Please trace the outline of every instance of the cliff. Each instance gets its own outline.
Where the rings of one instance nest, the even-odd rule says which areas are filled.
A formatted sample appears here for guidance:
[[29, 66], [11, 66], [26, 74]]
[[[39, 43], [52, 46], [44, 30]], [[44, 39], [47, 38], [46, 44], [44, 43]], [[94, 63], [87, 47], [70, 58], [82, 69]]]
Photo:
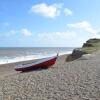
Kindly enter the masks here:
[[83, 55], [86, 54], [90, 54], [99, 50], [100, 50], [100, 39], [92, 38], [94, 39], [90, 39], [86, 41], [87, 42], [83, 44], [82, 48], [78, 48], [73, 50], [72, 54], [68, 55], [66, 59], [66, 61], [72, 61], [79, 58]]

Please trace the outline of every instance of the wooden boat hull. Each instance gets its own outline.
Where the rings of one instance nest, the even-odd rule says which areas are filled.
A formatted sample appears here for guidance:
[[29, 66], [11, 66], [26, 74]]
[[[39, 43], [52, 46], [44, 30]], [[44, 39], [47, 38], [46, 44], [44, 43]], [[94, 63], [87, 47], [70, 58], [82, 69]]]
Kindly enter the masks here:
[[17, 68], [16, 66], [15, 70], [18, 71], [28, 71], [37, 69], [42, 68], [40, 69], [45, 69], [50, 67], [55, 64], [57, 57], [57, 56], [54, 57], [48, 60], [35, 64], [33, 63], [34, 64], [29, 66], [23, 67], [22, 67]]

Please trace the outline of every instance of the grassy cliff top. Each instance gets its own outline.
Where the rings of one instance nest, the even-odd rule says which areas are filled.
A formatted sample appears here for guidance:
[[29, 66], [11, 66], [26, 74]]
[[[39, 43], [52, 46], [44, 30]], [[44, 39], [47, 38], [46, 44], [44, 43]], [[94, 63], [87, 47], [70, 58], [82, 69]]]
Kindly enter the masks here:
[[82, 48], [81, 49], [83, 52], [88, 53], [92, 53], [96, 51], [100, 50], [100, 39], [99, 39], [93, 38], [95, 39], [90, 39], [85, 42], [87, 43], [84, 43]]
[[81, 57], [82, 55], [87, 54], [91, 54], [92, 53], [100, 50], [100, 39], [99, 39], [93, 38], [95, 39], [90, 39], [87, 41], [85, 41], [87, 42], [83, 44], [82, 48], [78, 48], [73, 50], [72, 54], [68, 55], [66, 59], [67, 62], [75, 60]]

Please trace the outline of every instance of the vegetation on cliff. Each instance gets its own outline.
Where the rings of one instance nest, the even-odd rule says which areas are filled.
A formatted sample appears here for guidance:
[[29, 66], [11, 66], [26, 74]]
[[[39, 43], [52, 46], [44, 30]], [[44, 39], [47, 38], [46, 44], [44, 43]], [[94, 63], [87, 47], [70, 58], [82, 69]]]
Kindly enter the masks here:
[[90, 39], [86, 41], [87, 42], [83, 44], [82, 48], [74, 49], [72, 53], [73, 54], [68, 55], [66, 59], [66, 61], [72, 61], [79, 58], [84, 54], [90, 54], [99, 50], [100, 50], [100, 39], [92, 38], [94, 39]]
[[82, 48], [81, 49], [82, 51], [89, 54], [90, 53], [92, 53], [96, 51], [100, 50], [100, 39], [99, 39], [93, 38], [95, 39], [90, 39], [87, 41], [85, 42], [87, 43], [84, 43]]

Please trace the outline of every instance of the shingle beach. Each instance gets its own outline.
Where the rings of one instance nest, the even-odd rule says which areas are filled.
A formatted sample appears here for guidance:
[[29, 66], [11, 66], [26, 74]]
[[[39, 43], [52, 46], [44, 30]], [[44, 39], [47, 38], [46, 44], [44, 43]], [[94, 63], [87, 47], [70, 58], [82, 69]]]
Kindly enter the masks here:
[[[2, 65], [0, 67], [0, 100], [100, 100], [100, 53], [95, 53], [97, 54], [87, 55], [82, 57], [78, 59], [71, 62], [67, 62], [65, 61], [66, 57], [66, 55], [65, 55], [58, 57], [56, 64], [51, 68], [43, 70], [38, 70], [25, 73], [19, 73], [14, 71], [14, 64]], [[8, 71], [8, 75], [7, 73]]]

